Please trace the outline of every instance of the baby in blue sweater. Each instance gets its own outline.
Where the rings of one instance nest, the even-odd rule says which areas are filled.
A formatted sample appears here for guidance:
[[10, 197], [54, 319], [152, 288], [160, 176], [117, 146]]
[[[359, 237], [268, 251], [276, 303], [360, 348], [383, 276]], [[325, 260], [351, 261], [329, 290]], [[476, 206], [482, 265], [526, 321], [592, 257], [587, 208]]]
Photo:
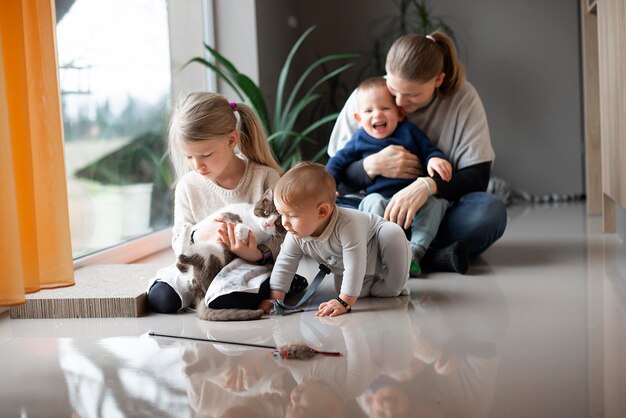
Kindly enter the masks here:
[[[446, 160], [443, 152], [430, 143], [429, 139], [418, 127], [404, 119], [403, 111], [396, 106], [394, 99], [387, 88], [385, 79], [381, 77], [373, 77], [362, 82], [357, 89], [357, 105], [358, 111], [354, 116], [360, 127], [347, 144], [328, 161], [326, 168], [339, 185], [346, 179], [346, 173], [351, 164], [392, 145], [401, 146], [417, 156], [420, 162], [426, 166], [428, 174], [432, 177], [438, 174], [444, 181], [449, 181], [452, 174], [451, 164]], [[410, 236], [412, 257], [411, 276], [417, 276], [420, 272], [419, 263], [436, 234], [438, 228], [448, 206], [448, 201], [431, 195], [416, 214], [410, 226]], [[359, 206], [359, 210], [377, 214], [385, 218], [385, 208], [396, 193], [415, 181], [423, 182], [430, 191], [430, 184], [426, 178], [408, 179], [392, 178], [377, 176], [365, 190], [366, 194]]]

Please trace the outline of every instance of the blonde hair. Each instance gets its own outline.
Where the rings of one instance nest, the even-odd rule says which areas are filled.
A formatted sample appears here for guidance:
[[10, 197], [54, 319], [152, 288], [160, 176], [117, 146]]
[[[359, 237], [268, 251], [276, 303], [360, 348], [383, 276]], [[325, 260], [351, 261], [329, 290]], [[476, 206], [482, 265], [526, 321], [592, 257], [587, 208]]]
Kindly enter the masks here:
[[299, 163], [294, 166], [283, 175], [274, 187], [274, 196], [288, 206], [292, 208], [301, 208], [313, 204], [318, 204], [324, 202], [335, 204], [336, 192], [336, 184], [334, 179], [326, 170], [324, 166], [318, 163], [304, 161]]
[[[282, 174], [281, 168], [274, 158], [261, 123], [252, 109], [243, 103], [230, 102], [221, 94], [205, 92], [194, 92], [180, 100], [172, 114], [169, 126], [168, 146], [174, 167], [179, 178], [186, 173], [188, 169], [185, 159], [179, 150], [178, 143], [182, 141], [187, 142], [194, 142], [221, 138], [226, 136], [236, 129], [239, 129], [239, 151], [249, 160], [270, 167]], [[235, 110], [239, 115], [239, 122], [235, 114]]]
[[449, 36], [441, 32], [434, 32], [426, 36], [411, 34], [402, 36], [393, 43], [387, 55], [386, 64], [386, 70], [388, 74], [392, 74], [406, 80], [415, 81], [422, 83], [427, 82], [443, 72], [445, 76], [442, 84], [438, 89], [438, 94], [444, 95], [451, 95], [458, 91], [465, 80], [465, 72], [458, 58], [457, 51], [453, 41]]

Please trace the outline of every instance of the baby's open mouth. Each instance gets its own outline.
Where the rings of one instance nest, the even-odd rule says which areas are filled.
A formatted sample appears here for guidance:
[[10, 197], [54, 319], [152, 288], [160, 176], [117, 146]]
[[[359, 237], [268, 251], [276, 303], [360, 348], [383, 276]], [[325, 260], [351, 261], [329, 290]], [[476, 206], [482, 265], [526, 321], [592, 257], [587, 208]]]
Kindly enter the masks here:
[[375, 123], [372, 125], [373, 129], [377, 132], [382, 132], [386, 129], [387, 123], [385, 122], [378, 122], [380, 123]]

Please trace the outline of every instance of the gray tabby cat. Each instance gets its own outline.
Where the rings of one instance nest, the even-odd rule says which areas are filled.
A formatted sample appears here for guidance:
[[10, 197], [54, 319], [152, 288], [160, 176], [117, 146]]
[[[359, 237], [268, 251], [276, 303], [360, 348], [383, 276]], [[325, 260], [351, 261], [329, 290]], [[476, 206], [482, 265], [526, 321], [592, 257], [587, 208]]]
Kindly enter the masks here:
[[178, 252], [177, 268], [184, 273], [191, 267], [193, 271], [193, 276], [191, 288], [198, 317], [203, 320], [222, 321], [259, 319], [265, 313], [260, 309], [253, 310], [247, 309], [212, 309], [206, 306], [204, 299], [208, 288], [215, 277], [224, 266], [233, 260], [234, 256], [224, 245], [213, 241], [196, 242], [192, 243], [192, 234], [195, 229], [213, 221], [221, 216], [225, 221], [235, 223], [235, 234], [240, 240], [247, 242], [249, 230], [254, 233], [258, 245], [262, 244], [272, 237], [279, 236], [282, 240], [286, 232], [280, 223], [280, 217], [273, 203], [272, 189], [268, 189], [256, 204], [240, 203], [227, 205], [219, 211], [207, 217], [194, 226], [188, 224], [183, 227], [179, 241], [182, 245]]

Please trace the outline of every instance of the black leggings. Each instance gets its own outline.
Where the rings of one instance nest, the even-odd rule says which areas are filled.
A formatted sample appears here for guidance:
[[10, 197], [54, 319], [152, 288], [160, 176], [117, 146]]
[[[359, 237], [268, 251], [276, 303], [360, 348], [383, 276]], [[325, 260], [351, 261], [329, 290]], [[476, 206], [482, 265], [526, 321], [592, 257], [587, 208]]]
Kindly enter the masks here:
[[181, 308], [182, 302], [179, 296], [173, 288], [168, 283], [157, 281], [150, 288], [147, 297], [149, 305], [154, 312], [163, 313], [175, 313]]
[[[157, 281], [149, 289], [147, 297], [148, 303], [152, 310], [153, 311], [159, 313], [175, 313], [179, 311], [182, 305], [181, 298], [171, 286], [165, 282]], [[308, 286], [307, 280], [303, 277], [296, 274], [288, 292], [287, 297], [303, 290]]]

